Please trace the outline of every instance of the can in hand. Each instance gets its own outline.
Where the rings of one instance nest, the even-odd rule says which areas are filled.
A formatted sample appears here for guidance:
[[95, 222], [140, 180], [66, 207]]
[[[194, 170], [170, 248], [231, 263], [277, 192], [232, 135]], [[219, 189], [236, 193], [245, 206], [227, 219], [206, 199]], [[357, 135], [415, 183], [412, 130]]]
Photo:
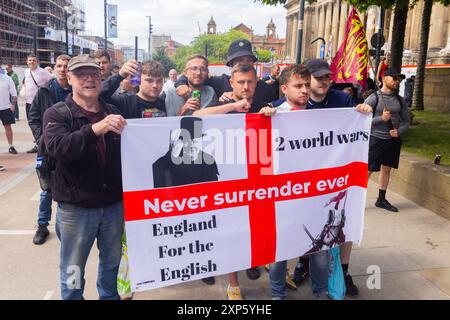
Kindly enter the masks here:
[[142, 65], [139, 61], [138, 63], [139, 67], [138, 68], [138, 74], [130, 77], [130, 84], [133, 86], [131, 87], [136, 87], [140, 85], [142, 72]]
[[192, 98], [198, 99], [200, 102], [201, 98], [201, 91], [199, 90], [196, 90], [192, 91]]

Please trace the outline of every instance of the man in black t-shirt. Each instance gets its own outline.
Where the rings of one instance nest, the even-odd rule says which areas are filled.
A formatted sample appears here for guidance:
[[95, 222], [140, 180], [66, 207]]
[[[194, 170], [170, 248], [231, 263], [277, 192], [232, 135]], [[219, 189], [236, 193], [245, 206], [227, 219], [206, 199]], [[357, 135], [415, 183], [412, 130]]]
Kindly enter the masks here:
[[[112, 77], [103, 83], [102, 96], [107, 102], [112, 104], [119, 108], [125, 118], [141, 118], [166, 117], [165, 101], [159, 97], [162, 90], [164, 70], [163, 66], [158, 61], [147, 61], [142, 64], [142, 71], [141, 80], [138, 93], [115, 94], [111, 95], [118, 87], [124, 79], [120, 74]], [[138, 67], [137, 62], [133, 61], [128, 63], [123, 67], [127, 69], [121, 74], [130, 75], [136, 75]]]

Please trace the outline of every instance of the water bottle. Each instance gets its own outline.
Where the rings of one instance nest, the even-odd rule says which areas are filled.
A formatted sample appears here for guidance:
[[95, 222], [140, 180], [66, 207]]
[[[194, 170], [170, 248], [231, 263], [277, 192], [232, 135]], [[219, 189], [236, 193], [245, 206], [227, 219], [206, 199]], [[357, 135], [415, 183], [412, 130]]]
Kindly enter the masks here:
[[140, 85], [141, 81], [142, 69], [142, 65], [139, 61], [138, 63], [138, 74], [134, 76], [131, 76], [130, 81], [130, 85], [131, 83], [132, 87], [136, 87]]

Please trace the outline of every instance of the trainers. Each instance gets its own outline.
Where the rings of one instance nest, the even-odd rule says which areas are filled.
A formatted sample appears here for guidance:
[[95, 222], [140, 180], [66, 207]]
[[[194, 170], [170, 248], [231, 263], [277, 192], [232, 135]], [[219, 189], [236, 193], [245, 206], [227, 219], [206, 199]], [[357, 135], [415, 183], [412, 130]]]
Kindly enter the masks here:
[[287, 298], [283, 297], [276, 296], [271, 299], [273, 300], [275, 301], [276, 300], [287, 300], [285, 299]]
[[9, 147], [8, 153], [9, 152], [11, 154], [17, 154], [18, 153], [16, 149], [15, 150], [14, 146], [13, 146]]
[[214, 285], [215, 283], [215, 278], [213, 277], [207, 277], [205, 278], [200, 279], [206, 284], [209, 285]]
[[227, 291], [227, 299], [230, 300], [243, 300], [240, 289], [239, 287], [232, 287], [229, 285], [228, 284]]
[[351, 275], [348, 272], [344, 274], [344, 278], [346, 289], [346, 296], [353, 297], [357, 297], [359, 293], [359, 289], [357, 287], [353, 282]]
[[49, 232], [46, 226], [43, 226], [39, 225], [37, 230], [33, 238], [33, 243], [37, 245], [39, 245], [45, 243], [46, 239], [49, 234]]
[[2, 166], [0, 166], [0, 172], [3, 171], [5, 171], [5, 168]]
[[292, 277], [289, 272], [289, 270], [288, 268], [286, 275], [286, 287], [289, 289], [293, 290], [297, 290], [297, 288], [298, 288], [296, 284], [292, 279], [291, 277]]
[[120, 298], [122, 301], [133, 300], [134, 294], [135, 293], [131, 292], [129, 293], [128, 293], [124, 295], [120, 296]]
[[305, 281], [309, 274], [307, 266], [303, 264], [300, 264], [300, 267], [298, 267], [298, 263], [297, 265], [292, 276], [292, 281], [296, 284], [297, 288], [299, 285]]
[[379, 200], [381, 199], [377, 199], [376, 203], [375, 204], [376, 207], [382, 208], [392, 212], [397, 212], [399, 211], [396, 207], [392, 205], [385, 199]]
[[38, 151], [38, 147], [36, 144], [33, 148], [25, 152], [29, 154], [33, 153], [37, 153]]
[[322, 292], [320, 293], [315, 296], [315, 300], [331, 300], [330, 297], [329, 297], [327, 292]]
[[260, 276], [260, 272], [258, 268], [259, 267], [254, 267], [256, 268], [251, 268], [246, 270], [247, 277], [251, 280], [257, 280]]

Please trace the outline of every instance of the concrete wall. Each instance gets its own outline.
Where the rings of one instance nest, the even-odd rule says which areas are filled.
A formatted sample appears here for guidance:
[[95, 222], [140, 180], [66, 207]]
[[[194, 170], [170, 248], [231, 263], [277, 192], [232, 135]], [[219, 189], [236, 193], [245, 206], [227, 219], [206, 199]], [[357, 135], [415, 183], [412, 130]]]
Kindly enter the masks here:
[[450, 112], [450, 68], [426, 68], [425, 76], [424, 99], [425, 110], [431, 111]]
[[[450, 167], [434, 165], [433, 161], [415, 156], [402, 151], [399, 168], [400, 169], [391, 171], [391, 179], [388, 189], [400, 194], [406, 198], [450, 220]], [[378, 181], [378, 174], [374, 174], [371, 178], [375, 181]]]

